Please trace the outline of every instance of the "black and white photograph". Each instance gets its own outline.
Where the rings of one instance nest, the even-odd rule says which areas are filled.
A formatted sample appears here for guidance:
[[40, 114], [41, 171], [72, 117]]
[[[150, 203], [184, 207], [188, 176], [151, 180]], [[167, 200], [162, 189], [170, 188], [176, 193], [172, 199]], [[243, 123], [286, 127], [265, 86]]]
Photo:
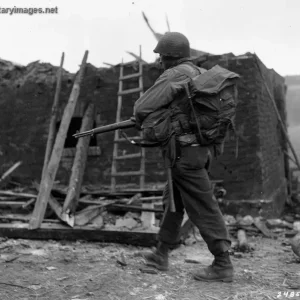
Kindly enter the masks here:
[[0, 0], [0, 300], [245, 300], [300, 299], [300, 0], [86, 0]]

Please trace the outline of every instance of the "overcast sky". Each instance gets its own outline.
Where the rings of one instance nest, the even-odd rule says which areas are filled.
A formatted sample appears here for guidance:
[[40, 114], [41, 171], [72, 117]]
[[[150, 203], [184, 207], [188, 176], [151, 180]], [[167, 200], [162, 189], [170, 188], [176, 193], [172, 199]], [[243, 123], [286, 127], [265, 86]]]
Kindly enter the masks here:
[[300, 74], [300, 0], [142, 0], [88, 0], [84, 1], [70, 0], [0, 0], [0, 8], [27, 7], [45, 8], [58, 7], [58, 14], [12, 15], [0, 14], [1, 41], [0, 58], [16, 62], [25, 65], [33, 61], [49, 62], [54, 65], [59, 65], [61, 53], [65, 52], [65, 69], [71, 72], [77, 71], [85, 50], [89, 50], [89, 56], [88, 61], [97, 67], [103, 66], [103, 62], [114, 64], [119, 63], [123, 57], [125, 61], [133, 60], [125, 51], [139, 52], [139, 45], [142, 45], [143, 58], [151, 63], [156, 57], [153, 51], [156, 41], [143, 19], [141, 11], [145, 12], [153, 28], [159, 33], [163, 33], [167, 31], [165, 15], [168, 15], [171, 31], [180, 31], [188, 37], [193, 48], [216, 54], [232, 52], [237, 55], [247, 52], [255, 52], [268, 67], [274, 69], [282, 75]]

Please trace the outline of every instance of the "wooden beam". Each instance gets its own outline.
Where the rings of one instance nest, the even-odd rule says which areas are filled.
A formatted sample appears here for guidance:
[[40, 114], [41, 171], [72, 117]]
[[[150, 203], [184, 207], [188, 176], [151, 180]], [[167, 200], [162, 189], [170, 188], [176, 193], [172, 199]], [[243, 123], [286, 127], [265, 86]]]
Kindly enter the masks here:
[[[91, 226], [76, 226], [73, 228], [61, 224], [57, 224], [57, 220], [49, 220], [49, 223], [43, 223], [40, 228], [33, 230], [28, 230], [28, 224], [0, 224], [0, 237], [3, 237], [17, 239], [50, 240], [59, 240], [78, 241], [76, 240], [95, 241], [109, 243], [129, 244], [138, 246], [151, 247], [157, 245], [157, 233], [152, 231], [120, 231], [99, 229]], [[182, 242], [186, 239], [193, 225], [188, 218], [183, 224], [180, 233]], [[20, 217], [20, 221], [27, 220]]]
[[[0, 220], [3, 221], [7, 221], [11, 222], [16, 221], [20, 221], [26, 223], [28, 223], [30, 220], [30, 216], [26, 216], [19, 214], [14, 214], [10, 215], [0, 216]], [[60, 221], [59, 220], [51, 219], [45, 219], [44, 221], [47, 223], [60, 223]]]
[[47, 170], [47, 168], [50, 158], [54, 143], [56, 132], [56, 125], [58, 108], [59, 98], [61, 87], [62, 75], [63, 71], [64, 55], [64, 51], [62, 54], [59, 70], [58, 68], [57, 77], [56, 88], [54, 100], [52, 108], [50, 122], [48, 135], [46, 149], [45, 153], [44, 162], [41, 181], [43, 181], [43, 179]]
[[[63, 214], [69, 214], [70, 211], [73, 214], [76, 210], [77, 205], [80, 194], [82, 182], [86, 164], [89, 144], [91, 136], [87, 136], [80, 139], [77, 143], [76, 148], [76, 152], [73, 164], [72, 171], [69, 183], [67, 196], [64, 202], [63, 209]], [[86, 131], [92, 129], [93, 126], [95, 107], [93, 100], [88, 106], [83, 117], [82, 124], [80, 130], [80, 132]]]
[[144, 60], [139, 57], [141, 56], [139, 56], [136, 54], [132, 52], [128, 51], [125, 51], [132, 56], [138, 61], [142, 60], [140, 61], [144, 64], [149, 64]]
[[0, 201], [0, 205], [1, 209], [3, 207], [12, 207], [16, 208], [18, 207], [23, 208], [23, 206], [27, 204], [27, 202], [21, 201]]
[[41, 224], [44, 217], [47, 205], [53, 184], [59, 165], [60, 160], [62, 155], [64, 144], [69, 126], [76, 106], [77, 101], [80, 91], [80, 85], [82, 81], [84, 73], [88, 55], [88, 51], [86, 51], [80, 67], [80, 71], [76, 77], [70, 97], [65, 109], [61, 123], [55, 142], [51, 156], [48, 164], [47, 171], [43, 179], [39, 193], [31, 219], [29, 225], [29, 229], [34, 229], [38, 228]]
[[158, 213], [162, 213], [165, 212], [161, 209], [156, 209], [151, 206], [152, 207], [138, 206], [129, 205], [119, 204], [113, 204], [109, 206], [108, 206], [107, 210], [110, 211], [114, 211], [118, 210], [123, 211], [129, 211], [146, 212], [150, 212], [154, 213], [154, 212]]
[[157, 244], [156, 232], [133, 231], [135, 232], [123, 231], [103, 230], [86, 226], [82, 227], [76, 226], [73, 228], [63, 225], [55, 224], [47, 224], [43, 223], [40, 227], [35, 230], [28, 230], [28, 224], [0, 224], [0, 237], [42, 240], [61, 240], [78, 241], [76, 240], [95, 241], [109, 243], [113, 243], [128, 244], [147, 247], [151, 247]]
[[114, 67], [116, 65], [104, 62], [103, 63], [103, 64], [109, 66], [110, 67]]
[[26, 193], [20, 193], [9, 191], [0, 191], [0, 195], [9, 196], [15, 196], [21, 198], [36, 198], [37, 196], [37, 195]]
[[155, 32], [153, 28], [151, 26], [149, 21], [144, 12], [142, 12], [143, 17], [148, 27], [155, 37], [157, 41], [159, 41], [162, 35], [159, 34]]
[[167, 14], [166, 15], [166, 20], [168, 31], [168, 32], [172, 31], [170, 29], [170, 26]]

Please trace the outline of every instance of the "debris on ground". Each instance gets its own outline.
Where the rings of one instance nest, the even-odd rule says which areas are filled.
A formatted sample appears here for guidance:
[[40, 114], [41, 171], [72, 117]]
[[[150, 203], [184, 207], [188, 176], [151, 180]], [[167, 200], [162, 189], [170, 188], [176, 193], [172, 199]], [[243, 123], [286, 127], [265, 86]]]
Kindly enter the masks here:
[[240, 231], [239, 229], [237, 233], [238, 243], [238, 249], [242, 252], [250, 251], [251, 249], [249, 244], [248, 244], [246, 232], [245, 231], [240, 229]]
[[242, 225], [249, 226], [253, 224], [254, 224], [254, 220], [252, 216], [248, 215], [242, 218], [238, 221], [238, 224]]
[[142, 273], [153, 274], [158, 274], [158, 270], [157, 270], [153, 268], [147, 267], [142, 267], [144, 268], [140, 268], [140, 270]]
[[118, 259], [117, 258], [117, 263], [121, 265], [122, 266], [127, 266], [127, 263], [123, 252], [121, 252], [121, 253]]
[[230, 215], [224, 215], [224, 220], [226, 225], [235, 225], [237, 222], [234, 216]]
[[298, 233], [291, 241], [291, 247], [294, 253], [300, 258], [300, 233]]
[[297, 221], [293, 223], [293, 230], [294, 230], [300, 233], [300, 221]]
[[138, 223], [137, 221], [136, 221], [132, 218], [127, 218], [123, 219], [117, 219], [116, 222], [115, 226], [116, 228], [125, 227], [129, 229], [133, 229], [133, 228], [137, 227]]
[[196, 258], [186, 258], [185, 261], [186, 263], [199, 264], [200, 262], [201, 261]]
[[266, 224], [269, 229], [282, 228], [289, 229], [293, 229], [293, 224], [283, 220], [279, 219], [268, 219], [266, 222]]

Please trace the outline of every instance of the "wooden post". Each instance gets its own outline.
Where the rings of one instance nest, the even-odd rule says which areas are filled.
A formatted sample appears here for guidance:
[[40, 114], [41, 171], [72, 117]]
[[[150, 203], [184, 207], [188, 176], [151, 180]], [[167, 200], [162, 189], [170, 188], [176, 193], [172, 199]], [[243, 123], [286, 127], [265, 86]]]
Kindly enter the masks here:
[[[84, 172], [87, 158], [88, 154], [88, 149], [91, 136], [87, 136], [78, 140], [76, 147], [76, 152], [72, 169], [71, 177], [69, 183], [68, 192], [64, 204], [63, 209], [63, 213], [67, 213], [70, 212], [74, 213], [77, 205], [80, 193]], [[85, 131], [92, 129], [94, 118], [94, 110], [95, 106], [93, 101], [89, 103], [89, 104], [85, 112], [80, 130], [80, 132]]]
[[290, 140], [288, 135], [287, 130], [278, 110], [274, 97], [273, 97], [267, 84], [264, 76], [261, 70], [258, 62], [258, 58], [256, 56], [256, 63], [266, 89], [269, 96], [272, 102], [274, 108], [277, 115], [277, 117], [281, 126], [282, 131], [286, 140], [287, 140], [289, 146], [295, 159], [296, 164], [299, 170], [300, 170], [300, 163], [298, 159], [297, 155], [293, 146]]
[[67, 133], [75, 108], [80, 91], [80, 85], [84, 74], [88, 53], [88, 51], [86, 51], [80, 67], [79, 73], [77, 74], [70, 97], [65, 109], [64, 112], [61, 123], [55, 142], [51, 156], [40, 188], [39, 193], [31, 219], [29, 223], [28, 229], [35, 229], [39, 228], [41, 224], [44, 217], [48, 201], [58, 168], [59, 164], [62, 154]]
[[54, 142], [56, 133], [57, 110], [58, 106], [59, 98], [61, 87], [62, 75], [63, 71], [64, 55], [64, 51], [62, 54], [60, 66], [57, 75], [57, 79], [55, 95], [51, 113], [51, 117], [50, 121], [49, 130], [46, 149], [43, 168], [41, 180], [41, 183], [43, 179], [47, 170], [48, 163], [50, 158], [53, 147]]

